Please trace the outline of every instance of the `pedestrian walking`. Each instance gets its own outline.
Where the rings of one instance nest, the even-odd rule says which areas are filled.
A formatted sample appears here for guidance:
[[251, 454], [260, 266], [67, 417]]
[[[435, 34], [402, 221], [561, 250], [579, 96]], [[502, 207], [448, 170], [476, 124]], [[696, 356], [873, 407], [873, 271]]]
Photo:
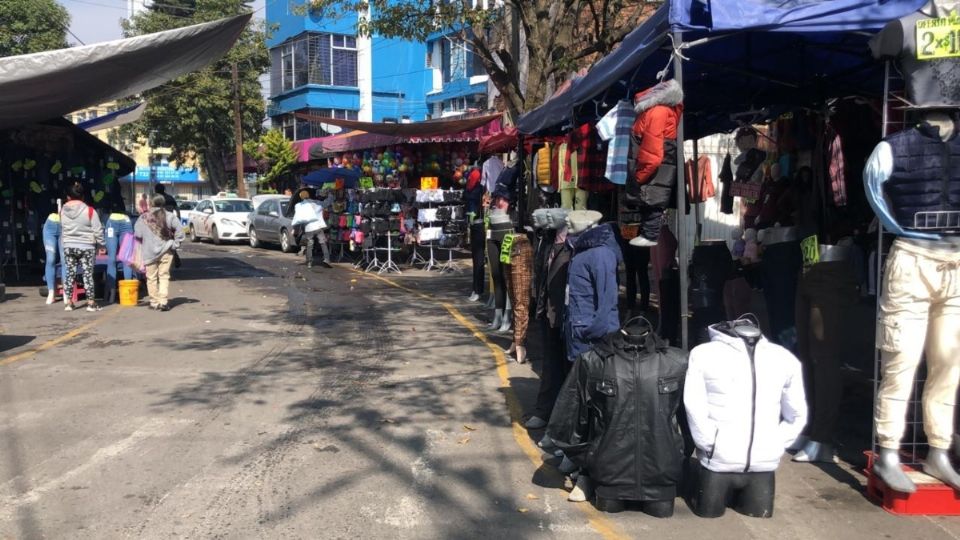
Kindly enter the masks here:
[[300, 190], [299, 195], [301, 200], [295, 207], [294, 217], [291, 223], [295, 226], [300, 225], [304, 226], [304, 234], [307, 238], [306, 261], [307, 268], [313, 268], [315, 244], [319, 243], [323, 254], [322, 267], [331, 268], [329, 251], [326, 236], [323, 230], [327, 228], [320, 203], [312, 198], [308, 190]]
[[100, 309], [95, 300], [94, 266], [97, 248], [104, 246], [104, 238], [103, 227], [97, 212], [83, 201], [84, 190], [80, 183], [74, 183], [67, 188], [67, 202], [61, 210], [61, 242], [63, 246], [63, 262], [65, 269], [63, 288], [64, 294], [65, 311], [72, 311], [77, 308], [73, 303], [73, 295], [78, 269], [81, 270], [82, 282], [87, 302], [87, 311], [94, 312]]
[[151, 211], [141, 216], [134, 228], [134, 234], [142, 243], [141, 251], [146, 273], [148, 294], [150, 298], [150, 307], [159, 311], [169, 311], [168, 294], [171, 267], [173, 263], [175, 251], [184, 239], [184, 234], [179, 220], [175, 214], [166, 210], [164, 197], [158, 193], [151, 201]]
[[[156, 194], [164, 197], [164, 209], [169, 213], [174, 213], [178, 222], [178, 227], [182, 227], [182, 220], [178, 202], [174, 197], [166, 193], [165, 186], [162, 184], [156, 184], [154, 189]], [[173, 268], [180, 268], [181, 262], [178, 252], [177, 253], [176, 248], [173, 252]]]
[[137, 205], [138, 214], [143, 214], [149, 211], [149, 202], [147, 198], [147, 193], [142, 193]]

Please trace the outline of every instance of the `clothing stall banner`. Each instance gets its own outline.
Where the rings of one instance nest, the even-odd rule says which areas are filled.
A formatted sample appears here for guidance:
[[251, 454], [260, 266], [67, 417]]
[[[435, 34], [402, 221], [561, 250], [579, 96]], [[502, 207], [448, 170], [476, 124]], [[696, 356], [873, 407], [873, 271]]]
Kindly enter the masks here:
[[232, 47], [251, 18], [251, 13], [202, 24], [107, 42], [24, 55], [0, 58], [0, 129], [63, 116], [78, 109], [139, 93], [201, 68], [218, 59]]

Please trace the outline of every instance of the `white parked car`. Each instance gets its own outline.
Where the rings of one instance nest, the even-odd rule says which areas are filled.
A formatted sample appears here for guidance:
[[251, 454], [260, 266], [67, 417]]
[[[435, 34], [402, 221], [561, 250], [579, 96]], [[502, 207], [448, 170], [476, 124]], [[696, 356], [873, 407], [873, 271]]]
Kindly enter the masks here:
[[189, 219], [188, 233], [192, 242], [197, 242], [203, 239], [211, 239], [214, 244], [219, 244], [223, 241], [244, 240], [248, 239], [248, 217], [253, 208], [250, 199], [228, 198], [211, 198], [202, 200], [192, 212]]

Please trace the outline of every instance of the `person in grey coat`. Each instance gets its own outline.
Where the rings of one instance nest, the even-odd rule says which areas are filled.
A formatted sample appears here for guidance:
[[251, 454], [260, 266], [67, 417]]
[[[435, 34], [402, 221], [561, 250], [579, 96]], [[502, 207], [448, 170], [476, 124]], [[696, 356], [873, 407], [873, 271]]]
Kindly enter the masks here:
[[94, 298], [94, 271], [95, 259], [98, 246], [104, 246], [104, 234], [102, 224], [96, 211], [83, 201], [84, 190], [81, 184], [75, 183], [67, 188], [68, 202], [63, 205], [60, 215], [61, 223], [61, 244], [63, 248], [63, 263], [66, 271], [63, 283], [65, 310], [72, 311], [77, 308], [73, 303], [73, 295], [78, 269], [82, 271], [82, 283], [87, 299], [87, 311], [94, 312], [100, 309]]
[[165, 198], [161, 195], [155, 195], [151, 201], [151, 210], [140, 216], [134, 228], [134, 235], [142, 242], [141, 253], [146, 272], [148, 294], [150, 298], [150, 307], [159, 311], [169, 311], [168, 294], [171, 267], [174, 260], [174, 254], [185, 237], [176, 214], [165, 209]]

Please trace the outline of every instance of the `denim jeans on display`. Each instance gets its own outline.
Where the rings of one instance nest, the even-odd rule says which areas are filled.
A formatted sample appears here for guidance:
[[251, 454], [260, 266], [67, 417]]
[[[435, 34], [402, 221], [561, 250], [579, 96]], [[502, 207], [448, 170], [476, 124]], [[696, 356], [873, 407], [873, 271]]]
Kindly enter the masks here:
[[[110, 292], [117, 290], [117, 256], [123, 235], [127, 233], [133, 234], [133, 227], [130, 220], [117, 220], [110, 218], [106, 223], [104, 235], [107, 253], [107, 260], [105, 280], [105, 298], [109, 298]], [[133, 272], [131, 267], [125, 264], [123, 266], [123, 275], [125, 280], [132, 280]]]
[[49, 291], [55, 291], [56, 284], [55, 279], [56, 262], [61, 261], [61, 281], [65, 283], [65, 265], [63, 264], [63, 250], [60, 242], [61, 230], [61, 225], [59, 221], [52, 221], [48, 219], [44, 224], [42, 231], [42, 237], [45, 250], [45, 281]]

